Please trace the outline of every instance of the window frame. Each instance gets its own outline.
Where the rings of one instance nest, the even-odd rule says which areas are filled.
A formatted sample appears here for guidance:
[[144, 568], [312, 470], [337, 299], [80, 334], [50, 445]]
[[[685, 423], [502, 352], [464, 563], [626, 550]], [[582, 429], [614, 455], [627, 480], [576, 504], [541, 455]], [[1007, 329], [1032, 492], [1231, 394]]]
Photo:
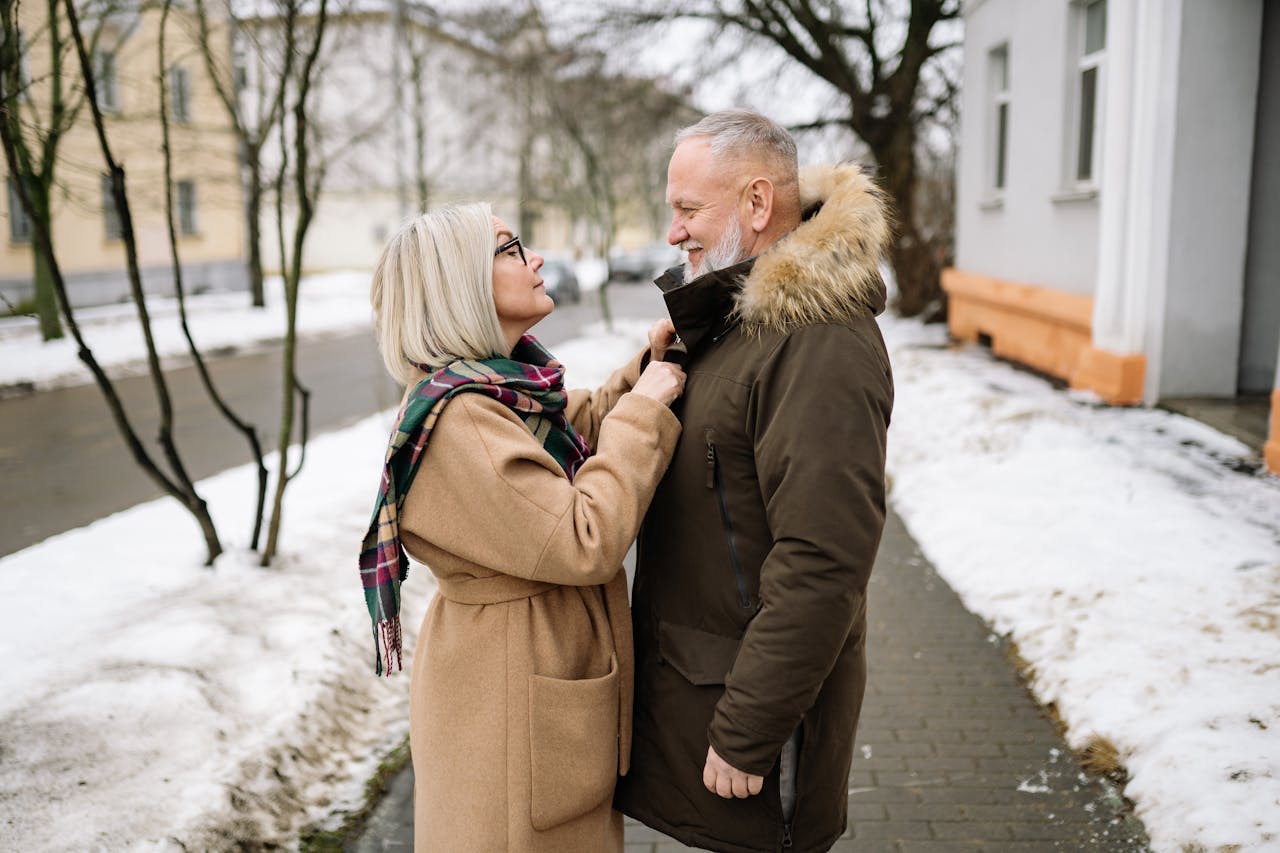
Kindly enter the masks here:
[[195, 180], [184, 179], [175, 182], [175, 206], [177, 214], [177, 223], [179, 236], [199, 236], [198, 195]]
[[1006, 40], [987, 50], [987, 130], [985, 187], [987, 204], [998, 203], [1002, 200], [1008, 185], [1009, 158], [1012, 103], [1010, 48], [1010, 43]]
[[113, 197], [112, 190], [112, 179], [110, 174], [103, 173], [101, 177], [102, 208], [104, 227], [104, 235], [106, 242], [123, 240], [123, 223]]
[[[1063, 161], [1063, 187], [1068, 193], [1087, 198], [1093, 198], [1100, 189], [1104, 130], [1104, 101], [1108, 79], [1106, 58], [1107, 50], [1107, 0], [1073, 0], [1070, 50], [1071, 64], [1067, 135]], [[1101, 45], [1091, 52], [1087, 52], [1089, 9], [1101, 5], [1103, 17]], [[1082, 176], [1082, 159], [1085, 154], [1085, 78], [1092, 72], [1093, 78], [1091, 132], [1088, 136], [1088, 172]]]
[[169, 95], [170, 115], [173, 121], [179, 124], [187, 125], [191, 123], [191, 92], [190, 75], [186, 68], [176, 64], [169, 67]]
[[13, 245], [32, 245], [34, 238], [34, 223], [23, 207], [19, 196], [15, 176], [9, 175], [6, 180], [9, 226], [9, 242]]
[[94, 49], [93, 62], [95, 88], [98, 98], [98, 107], [105, 114], [115, 115], [121, 113], [118, 71], [115, 51], [99, 47]]

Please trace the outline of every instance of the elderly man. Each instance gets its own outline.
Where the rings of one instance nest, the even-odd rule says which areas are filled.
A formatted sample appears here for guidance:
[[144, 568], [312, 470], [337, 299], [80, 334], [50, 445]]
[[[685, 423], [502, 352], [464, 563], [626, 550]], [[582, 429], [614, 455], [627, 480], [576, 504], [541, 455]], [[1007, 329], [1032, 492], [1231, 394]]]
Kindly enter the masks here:
[[865, 681], [866, 588], [885, 520], [884, 448], [893, 395], [890, 364], [875, 318], [886, 302], [877, 262], [890, 234], [882, 193], [853, 165], [798, 172], [795, 145], [787, 131], [754, 112], [717, 112], [678, 134], [668, 173], [667, 200], [674, 214], [667, 240], [688, 252], [688, 266], [659, 278], [673, 324], [650, 333], [656, 358], [682, 346], [688, 380], [677, 410], [684, 427], [672, 464], [658, 490], [640, 535], [633, 608], [637, 668], [631, 773], [620, 782], [615, 804], [624, 812], [690, 845], [721, 851], [828, 850], [846, 827], [848, 777]]

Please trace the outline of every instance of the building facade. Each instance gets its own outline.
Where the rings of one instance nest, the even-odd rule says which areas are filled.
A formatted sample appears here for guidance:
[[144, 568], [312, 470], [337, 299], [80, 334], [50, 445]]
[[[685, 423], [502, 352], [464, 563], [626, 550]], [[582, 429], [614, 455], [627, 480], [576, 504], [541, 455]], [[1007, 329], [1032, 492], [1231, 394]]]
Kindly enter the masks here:
[[1092, 391], [1111, 404], [1152, 404], [1176, 398], [1228, 398], [1270, 395], [1270, 437], [1262, 451], [1271, 470], [1280, 472], [1280, 221], [1280, 163], [1270, 153], [1280, 149], [1280, 3], [1269, 0], [1065, 0], [974, 0], [966, 4], [964, 116], [958, 177], [956, 267], [943, 273], [954, 336], [989, 341], [995, 352]]
[[[174, 180], [173, 201], [186, 291], [246, 288], [244, 221], [236, 141], [206, 73], [188, 12], [175, 4], [166, 29], [166, 73]], [[165, 210], [165, 183], [161, 140], [158, 38], [160, 10], [144, 4], [121, 4], [108, 17], [82, 19], [86, 41], [91, 42], [98, 96], [113, 154], [124, 168], [144, 288], [151, 293], [172, 292], [172, 263]], [[120, 220], [110, 193], [105, 163], [86, 103], [60, 144], [52, 204], [52, 241], [73, 305], [101, 304], [129, 298]], [[66, 103], [75, 105], [84, 90], [78, 60], [70, 46], [55, 60], [48, 40], [47, 5], [23, 4], [19, 7], [23, 46], [24, 78], [31, 81], [20, 106], [26, 121], [48, 121], [51, 107], [50, 68], [56, 60], [62, 64]], [[0, 201], [6, 233], [0, 243], [0, 294], [15, 307], [33, 297], [33, 225], [22, 210], [6, 163], [0, 158], [0, 172], [7, 190]]]
[[[551, 55], [544, 32], [531, 25], [525, 35], [530, 43], [495, 43], [477, 27], [467, 27], [422, 5], [386, 3], [336, 11], [328, 16], [313, 104], [314, 150], [325, 169], [321, 195], [304, 251], [307, 271], [373, 267], [389, 235], [411, 216], [443, 204], [488, 200], [497, 214], [522, 233], [527, 244], [545, 253], [572, 255], [599, 251], [599, 224], [570, 205], [547, 183], [568, 179], [579, 155], [573, 150], [551, 150], [564, 142], [547, 133], [549, 119], [537, 76], [522, 71], [516, 54]], [[273, 75], [284, 25], [277, 16], [239, 21], [246, 47], [236, 63], [245, 70], [241, 98], [245, 113], [256, 113], [262, 75]], [[618, 212], [615, 241], [622, 246], [642, 245], [662, 237], [665, 223], [649, 214], [654, 203], [665, 209], [656, 168], [652, 197], [641, 204], [628, 196]], [[263, 242], [264, 269], [280, 269], [278, 242], [273, 236]], [[269, 174], [279, 162], [279, 141], [271, 139], [262, 156]], [[275, 210], [263, 211], [263, 234], [275, 235]], [[287, 234], [292, 227], [294, 204], [287, 192], [284, 209]], [[671, 134], [659, 134], [665, 147]]]

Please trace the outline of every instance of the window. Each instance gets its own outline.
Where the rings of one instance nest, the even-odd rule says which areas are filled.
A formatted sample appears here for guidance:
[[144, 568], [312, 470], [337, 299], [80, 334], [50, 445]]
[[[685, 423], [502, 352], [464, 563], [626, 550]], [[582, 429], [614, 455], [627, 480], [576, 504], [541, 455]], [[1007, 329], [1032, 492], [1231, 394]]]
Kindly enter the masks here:
[[110, 175], [102, 175], [101, 179], [103, 215], [106, 239], [111, 240], [122, 239], [123, 235], [121, 220], [112, 193], [112, 180]]
[[18, 83], [20, 92], [23, 98], [30, 101], [32, 95], [31, 91], [32, 79], [30, 71], [30, 56], [25, 34], [20, 28], [16, 30], [16, 42], [19, 59], [19, 78]]
[[174, 121], [187, 124], [190, 120], [190, 86], [188, 73], [185, 69], [175, 66], [170, 69], [170, 78], [169, 83], [170, 93], [171, 115]]
[[243, 42], [237, 39], [233, 47], [233, 84], [236, 92], [240, 92], [248, 88], [248, 59]]
[[32, 223], [21, 203], [14, 178], [10, 177], [7, 180], [10, 241], [16, 244], [23, 244], [30, 243], [32, 239]]
[[988, 58], [989, 87], [991, 94], [990, 120], [989, 189], [995, 194], [1001, 193], [1006, 186], [1010, 111], [1009, 60], [1008, 44], [1004, 44], [990, 51]]
[[1103, 93], [1106, 32], [1106, 0], [1090, 0], [1079, 5], [1076, 10], [1077, 19], [1076, 28], [1078, 42], [1075, 102], [1076, 106], [1074, 152], [1071, 176], [1077, 184], [1094, 185], [1098, 174], [1098, 157], [1100, 149], [1101, 126], [1099, 111]]
[[99, 108], [105, 113], [114, 113], [119, 111], [119, 94], [115, 55], [109, 51], [99, 50], [94, 53], [94, 74]]
[[183, 235], [194, 235], [198, 233], [196, 210], [196, 188], [193, 181], [178, 181], [176, 185], [177, 195], [176, 206], [179, 232]]

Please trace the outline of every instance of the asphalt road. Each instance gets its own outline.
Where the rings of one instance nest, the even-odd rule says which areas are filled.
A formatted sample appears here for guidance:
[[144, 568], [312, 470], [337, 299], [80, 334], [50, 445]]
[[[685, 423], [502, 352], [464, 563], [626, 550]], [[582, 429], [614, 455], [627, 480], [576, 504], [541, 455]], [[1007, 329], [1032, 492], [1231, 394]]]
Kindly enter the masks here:
[[[0, 399], [0, 557], [47, 538], [164, 494], [135, 465], [95, 384]], [[386, 374], [369, 331], [348, 336], [309, 340], [300, 344], [298, 362], [301, 381], [311, 389], [311, 429], [313, 435], [340, 428], [397, 403], [401, 392]], [[193, 477], [202, 478], [250, 461], [246, 440], [219, 415], [208, 400], [193, 367], [167, 373], [176, 414], [175, 438]], [[257, 426], [266, 450], [274, 449], [278, 417], [281, 351], [276, 347], [264, 352], [225, 356], [210, 362], [215, 382], [239, 415]], [[158, 412], [149, 376], [122, 379], [115, 384], [137, 432], [154, 452]], [[549, 346], [573, 337], [582, 326], [601, 317], [593, 294], [585, 294], [582, 304], [561, 306], [533, 331]], [[656, 318], [664, 309], [656, 288], [645, 285], [617, 285], [608, 289], [615, 317]]]

